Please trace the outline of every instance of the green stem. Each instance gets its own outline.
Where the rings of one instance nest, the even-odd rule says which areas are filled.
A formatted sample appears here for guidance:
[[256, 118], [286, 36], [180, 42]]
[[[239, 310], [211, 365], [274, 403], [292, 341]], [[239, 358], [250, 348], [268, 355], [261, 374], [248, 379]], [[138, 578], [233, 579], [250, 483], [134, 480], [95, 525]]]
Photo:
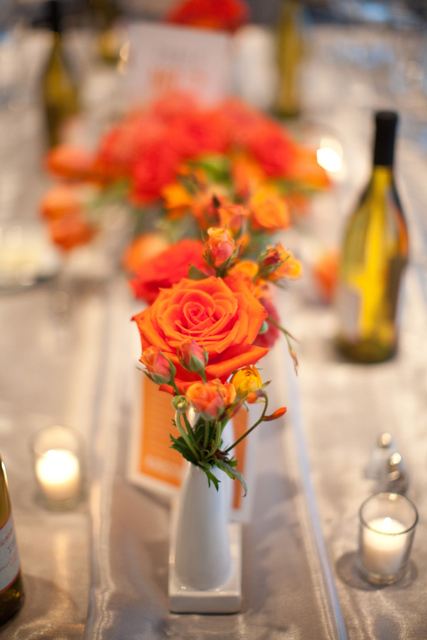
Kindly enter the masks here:
[[268, 399], [267, 395], [264, 395], [265, 403], [265, 405], [261, 416], [257, 422], [248, 430], [235, 442], [227, 448], [224, 452], [225, 455], [227, 453], [236, 446], [254, 430], [263, 420], [267, 410], [268, 404]]
[[179, 432], [183, 438], [186, 444], [197, 460], [199, 457], [197, 450], [193, 447], [191, 440], [187, 434], [181, 423], [180, 416], [181, 416], [181, 412], [176, 411], [175, 416], [175, 422], [177, 426]]
[[195, 431], [191, 425], [185, 413], [182, 413], [184, 420], [186, 430], [188, 434], [196, 448], [198, 448], [198, 444], [195, 435]]
[[216, 432], [215, 440], [213, 446], [213, 447], [210, 452], [209, 451], [211, 457], [215, 454], [219, 447], [221, 442], [222, 431], [221, 427], [221, 423], [215, 422]]
[[182, 395], [176, 384], [174, 379], [172, 378], [169, 382], [168, 384], [173, 388], [177, 395]]
[[283, 332], [287, 339], [289, 345], [289, 338], [298, 342], [298, 340], [288, 331], [277, 322], [272, 317], [268, 316], [267, 321], [272, 323], [274, 325], [281, 331]]
[[209, 421], [205, 420], [204, 439], [204, 448], [206, 451], [207, 447], [209, 438], [209, 429], [208, 422]]

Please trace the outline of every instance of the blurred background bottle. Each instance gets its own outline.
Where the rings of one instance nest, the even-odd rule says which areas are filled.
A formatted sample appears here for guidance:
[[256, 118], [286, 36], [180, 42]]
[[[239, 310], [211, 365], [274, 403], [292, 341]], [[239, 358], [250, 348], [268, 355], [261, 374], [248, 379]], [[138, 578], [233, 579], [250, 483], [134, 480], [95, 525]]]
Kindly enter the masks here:
[[278, 25], [277, 41], [278, 86], [275, 112], [279, 117], [288, 118], [298, 116], [301, 110], [301, 104], [300, 69], [303, 56], [303, 8], [299, 0], [283, 0], [281, 6]]
[[74, 76], [72, 66], [67, 58], [63, 43], [61, 5], [60, 0], [48, 0], [48, 14], [49, 24], [53, 34], [54, 40], [42, 78], [42, 95], [49, 143], [50, 147], [56, 146], [70, 137], [68, 129], [72, 127], [74, 119], [80, 111], [80, 103], [78, 82]]
[[114, 65], [119, 61], [120, 49], [123, 43], [123, 37], [122, 32], [118, 26], [118, 19], [121, 13], [118, 5], [115, 0], [90, 0], [90, 5], [94, 14], [96, 28], [98, 33], [95, 44], [96, 52], [100, 59], [108, 64]]
[[20, 568], [20, 564], [11, 510], [11, 505], [5, 468], [0, 456], [0, 625], [5, 622], [19, 610], [23, 602], [23, 586]]
[[358, 206], [348, 221], [342, 249], [337, 296], [337, 308], [339, 324], [338, 344], [342, 352], [351, 360], [362, 362], [378, 362], [386, 360], [395, 354], [398, 340], [397, 312], [403, 274], [408, 258], [408, 236], [407, 227], [395, 185], [393, 173], [394, 146], [398, 115], [394, 112], [382, 111], [375, 114], [376, 128], [372, 175]]

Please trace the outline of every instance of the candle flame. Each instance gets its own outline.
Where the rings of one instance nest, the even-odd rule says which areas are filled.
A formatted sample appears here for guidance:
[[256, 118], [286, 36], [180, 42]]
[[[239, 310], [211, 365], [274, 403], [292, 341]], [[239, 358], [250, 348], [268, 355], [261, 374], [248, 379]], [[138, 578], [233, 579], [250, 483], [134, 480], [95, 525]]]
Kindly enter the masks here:
[[383, 528], [385, 533], [391, 532], [392, 528], [392, 522], [390, 517], [385, 517], [383, 523]]

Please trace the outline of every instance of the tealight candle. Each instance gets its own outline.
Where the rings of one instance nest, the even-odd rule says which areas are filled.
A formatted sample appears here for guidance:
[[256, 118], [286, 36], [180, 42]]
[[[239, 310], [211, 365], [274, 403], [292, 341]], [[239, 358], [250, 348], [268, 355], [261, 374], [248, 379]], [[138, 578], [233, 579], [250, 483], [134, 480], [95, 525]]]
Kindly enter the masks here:
[[397, 494], [389, 493], [383, 493], [373, 496], [364, 502], [360, 510], [360, 529], [358, 563], [360, 570], [365, 578], [372, 582], [380, 584], [387, 584], [395, 581], [401, 577], [405, 572], [411, 548], [418, 516], [415, 506], [405, 497]]
[[34, 458], [34, 467], [36, 479], [42, 497], [46, 506], [52, 509], [65, 509], [74, 506], [82, 496], [84, 484], [84, 472], [82, 442], [79, 433], [67, 427], [56, 425], [40, 430], [32, 439], [32, 451]]
[[58, 450], [51, 449], [47, 451], [45, 455], [41, 456], [36, 462], [36, 474], [43, 492], [48, 499], [61, 501], [75, 498], [79, 495], [81, 488], [81, 474], [79, 461], [76, 455], [70, 451], [58, 449]]

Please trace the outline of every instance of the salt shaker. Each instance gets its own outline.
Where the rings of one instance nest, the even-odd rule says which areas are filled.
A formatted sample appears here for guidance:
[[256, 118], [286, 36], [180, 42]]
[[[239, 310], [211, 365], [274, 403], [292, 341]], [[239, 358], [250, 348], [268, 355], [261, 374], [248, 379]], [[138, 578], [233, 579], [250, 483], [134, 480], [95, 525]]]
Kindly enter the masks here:
[[394, 451], [388, 460], [383, 470], [383, 472], [379, 481], [379, 491], [394, 493], [405, 495], [409, 486], [409, 474], [404, 464], [401, 454]]
[[366, 477], [373, 480], [379, 481], [383, 474], [384, 469], [388, 463], [392, 453], [396, 450], [396, 445], [390, 433], [384, 432], [378, 437], [377, 441], [371, 450], [368, 465], [366, 469]]

